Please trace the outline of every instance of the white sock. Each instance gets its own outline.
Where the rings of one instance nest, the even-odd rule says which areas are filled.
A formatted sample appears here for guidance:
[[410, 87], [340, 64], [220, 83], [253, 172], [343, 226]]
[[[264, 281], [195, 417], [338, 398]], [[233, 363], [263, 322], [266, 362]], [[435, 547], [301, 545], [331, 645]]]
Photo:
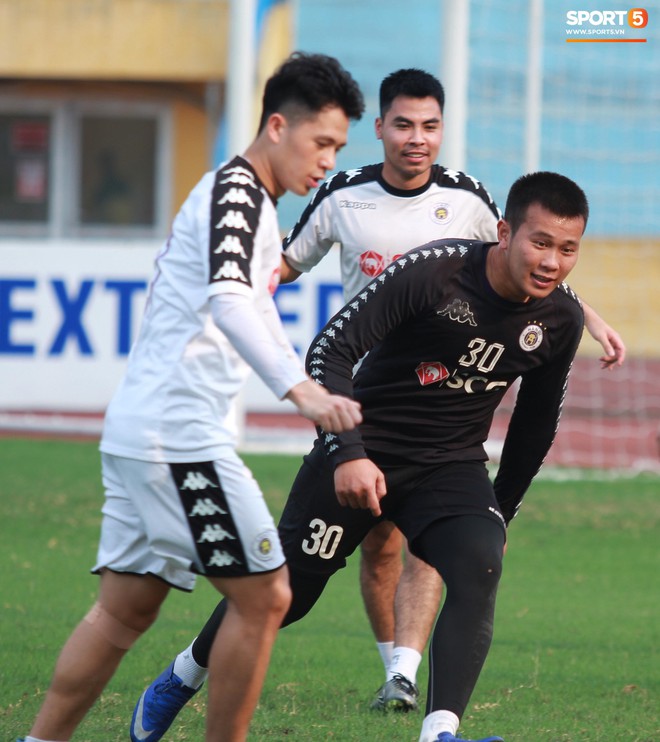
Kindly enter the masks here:
[[208, 675], [208, 669], [200, 666], [195, 661], [192, 654], [192, 642], [191, 645], [177, 656], [174, 663], [174, 672], [186, 686], [197, 690], [205, 681]]
[[43, 740], [29, 735], [24, 738], [24, 742], [66, 742], [68, 741]]
[[419, 742], [435, 742], [439, 734], [443, 732], [448, 732], [456, 736], [459, 724], [459, 719], [453, 712], [446, 710], [440, 710], [433, 712], [425, 717], [420, 735]]
[[397, 646], [394, 649], [390, 663], [387, 669], [387, 680], [391, 679], [396, 673], [404, 676], [413, 683], [416, 683], [416, 674], [422, 659], [422, 655], [417, 651], [411, 648]]
[[383, 662], [386, 674], [386, 680], [388, 679], [387, 674], [388, 668], [392, 659], [392, 655], [394, 647], [394, 641], [389, 641], [387, 642], [377, 642], [377, 647], [380, 655]]

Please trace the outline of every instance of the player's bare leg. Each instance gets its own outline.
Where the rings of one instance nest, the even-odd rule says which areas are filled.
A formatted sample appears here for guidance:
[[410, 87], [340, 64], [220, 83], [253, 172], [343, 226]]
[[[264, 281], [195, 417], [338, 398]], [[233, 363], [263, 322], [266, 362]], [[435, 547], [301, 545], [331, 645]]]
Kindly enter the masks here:
[[395, 596], [395, 645], [393, 661], [390, 666], [390, 672], [401, 672], [414, 681], [416, 675], [397, 668], [397, 653], [400, 648], [412, 649], [421, 656], [425, 649], [438, 613], [442, 592], [442, 581], [436, 569], [410, 553], [406, 547], [406, 555], [404, 567]]
[[373, 633], [378, 643], [394, 642], [395, 634], [394, 603], [398, 583], [403, 569], [402, 556], [403, 538], [400, 532], [391, 522], [383, 521], [376, 526], [368, 533], [361, 546], [360, 579], [361, 593]]
[[[394, 601], [394, 649], [388, 672], [388, 681], [396, 681], [397, 676], [403, 676], [413, 685], [408, 691], [416, 701], [417, 671], [422, 660], [422, 656], [435, 622], [442, 595], [442, 581], [437, 571], [424, 561], [412, 555], [406, 547], [406, 560]], [[401, 694], [393, 693], [395, 697]]]
[[406, 558], [402, 573], [397, 586], [394, 603], [394, 643], [391, 659], [386, 671], [386, 681], [379, 689], [371, 706], [374, 710], [408, 712], [418, 709], [419, 690], [416, 683], [416, 675], [437, 614], [442, 591], [442, 582], [436, 570], [425, 562], [413, 556], [406, 547]]
[[156, 619], [159, 609], [169, 590], [164, 582], [151, 576], [143, 576], [105, 571], [101, 577], [99, 600], [87, 617], [80, 622], [67, 641], [58, 658], [50, 687], [29, 735], [41, 739], [69, 739], [84, 716], [98, 698], [131, 645]]
[[237, 578], [215, 578], [211, 581], [227, 598], [227, 611], [213, 644], [209, 661], [208, 701], [206, 741], [211, 742], [243, 742], [247, 737], [249, 726], [261, 692], [276, 635], [291, 602], [291, 594], [286, 566], [274, 572]]

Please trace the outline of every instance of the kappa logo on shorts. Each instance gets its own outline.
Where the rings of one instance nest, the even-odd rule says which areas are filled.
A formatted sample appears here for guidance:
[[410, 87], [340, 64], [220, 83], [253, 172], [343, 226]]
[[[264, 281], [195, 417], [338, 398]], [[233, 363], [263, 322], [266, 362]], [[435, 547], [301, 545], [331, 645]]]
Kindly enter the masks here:
[[208, 542], [212, 543], [222, 541], [226, 539], [234, 540], [237, 538], [217, 524], [207, 524], [204, 529], [199, 539], [197, 539], [197, 543], [201, 543]]
[[200, 472], [188, 471], [184, 480], [181, 486], [181, 490], [202, 490], [208, 487], [218, 488], [218, 486], [209, 480], [205, 475]]
[[245, 574], [246, 557], [239, 530], [233, 516], [214, 462], [190, 462], [169, 464], [186, 517], [191, 539], [195, 546], [198, 561], [195, 562], [202, 571], [211, 574], [236, 575]]
[[226, 515], [227, 511], [224, 510], [210, 498], [206, 498], [202, 499], [197, 499], [188, 517], [202, 516], [200, 517], [210, 516], [215, 514]]
[[208, 567], [225, 567], [230, 566], [233, 564], [242, 564], [239, 560], [227, 552], [225, 551], [218, 551], [216, 548], [207, 564]]

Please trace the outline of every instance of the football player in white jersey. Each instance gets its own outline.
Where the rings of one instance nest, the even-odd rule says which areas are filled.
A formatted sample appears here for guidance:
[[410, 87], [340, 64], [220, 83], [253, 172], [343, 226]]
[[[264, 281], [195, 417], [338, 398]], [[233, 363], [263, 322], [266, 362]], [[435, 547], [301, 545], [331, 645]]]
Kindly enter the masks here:
[[[114, 673], [127, 650], [154, 621], [171, 587], [191, 591], [197, 574], [204, 575], [232, 606], [209, 663], [209, 696], [206, 740], [236, 742], [244, 741], [261, 690], [276, 633], [291, 601], [291, 591], [279, 536], [256, 481], [236, 454], [230, 415], [231, 402], [253, 368], [279, 398], [291, 399], [302, 415], [335, 432], [350, 430], [362, 420], [358, 402], [330, 393], [309, 378], [284, 333], [272, 296], [279, 282], [281, 241], [275, 209], [276, 200], [287, 191], [306, 196], [335, 167], [336, 155], [346, 142], [349, 120], [361, 118], [364, 108], [363, 96], [350, 74], [331, 56], [296, 53], [266, 83], [258, 135], [244, 153], [202, 177], [176, 216], [170, 237], [159, 254], [139, 337], [130, 355], [126, 373], [107, 410], [101, 445], [105, 504], [95, 573], [101, 574], [98, 600], [71, 635], [60, 655], [49, 689], [26, 742], [68, 740]], [[131, 738], [143, 741], [160, 737], [143, 701], [132, 723]], [[175, 692], [181, 691], [172, 667], [162, 681]]]
[[[401, 69], [384, 78], [380, 90], [380, 114], [375, 123], [377, 137], [383, 142], [384, 162], [334, 174], [319, 189], [284, 242], [281, 282], [290, 282], [312, 269], [336, 243], [341, 251], [341, 276], [345, 300], [350, 299], [389, 263], [411, 248], [435, 239], [459, 237], [496, 242], [500, 211], [482, 184], [469, 175], [434, 164], [442, 143], [444, 95], [442, 85], [433, 75], [418, 69]], [[372, 704], [374, 709], [403, 711], [416, 710], [419, 693], [416, 683], [416, 674], [438, 610], [442, 587], [437, 571], [407, 552], [402, 566], [403, 537], [390, 521], [383, 521], [372, 529], [362, 543], [361, 586], [367, 612], [385, 668], [385, 680]], [[183, 683], [197, 688], [204, 680], [215, 633], [221, 613], [213, 614], [198, 637], [176, 657], [184, 673]], [[585, 304], [585, 321], [590, 332], [604, 347], [603, 365], [610, 367], [623, 363], [626, 348], [619, 335]]]

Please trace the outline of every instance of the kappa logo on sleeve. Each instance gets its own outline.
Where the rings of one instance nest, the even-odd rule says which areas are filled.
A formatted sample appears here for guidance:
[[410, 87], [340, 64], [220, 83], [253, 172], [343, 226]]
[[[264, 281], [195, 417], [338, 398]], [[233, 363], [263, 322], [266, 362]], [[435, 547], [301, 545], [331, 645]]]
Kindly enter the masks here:
[[241, 241], [240, 237], [237, 235], [225, 235], [222, 241], [214, 251], [215, 254], [228, 253], [228, 254], [237, 255], [247, 260], [248, 258]]
[[253, 232], [247, 220], [245, 215], [242, 211], [229, 209], [215, 226], [216, 229], [223, 229], [230, 228], [244, 231], [250, 234]]
[[213, 280], [220, 279], [225, 279], [236, 280], [244, 283], [248, 283], [247, 277], [236, 261], [226, 260], [220, 267], [213, 276]]
[[253, 208], [255, 207], [254, 202], [247, 192], [242, 188], [230, 188], [218, 202], [219, 205], [223, 205], [227, 203], [236, 204], [245, 204]]
[[220, 185], [231, 184], [236, 184], [242, 186], [249, 186], [256, 187], [253, 173], [249, 170], [241, 166], [236, 166], [223, 171], [224, 179], [220, 181]]

